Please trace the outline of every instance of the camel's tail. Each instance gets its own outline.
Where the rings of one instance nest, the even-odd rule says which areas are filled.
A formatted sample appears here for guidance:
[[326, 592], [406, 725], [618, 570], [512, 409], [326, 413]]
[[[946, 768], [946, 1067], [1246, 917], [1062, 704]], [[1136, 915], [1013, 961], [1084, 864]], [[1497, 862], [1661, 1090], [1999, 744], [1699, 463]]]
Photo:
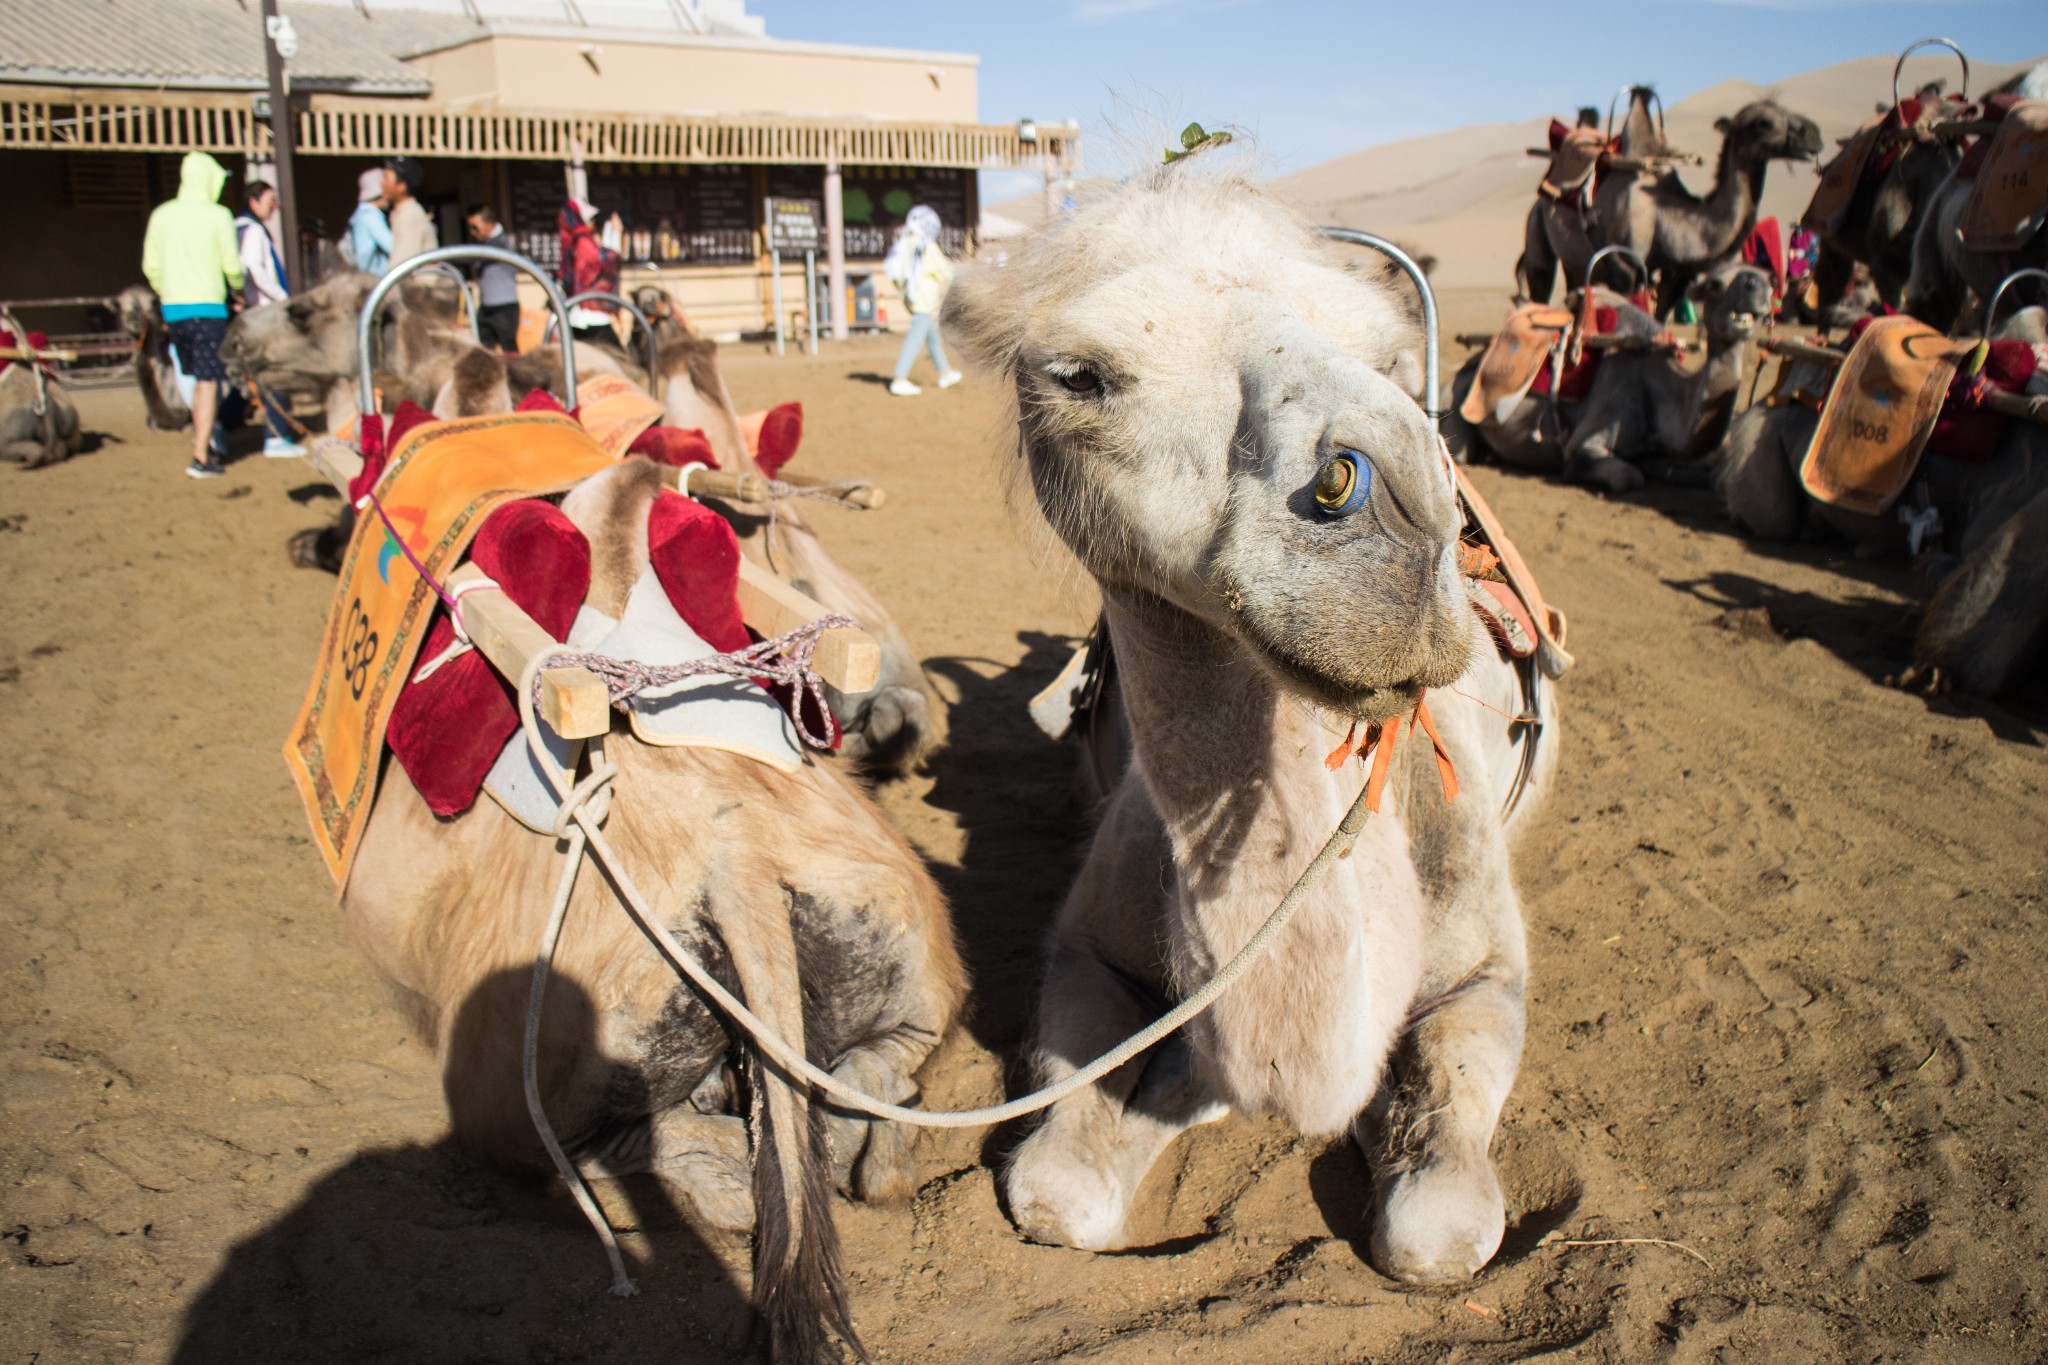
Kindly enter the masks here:
[[[774, 1361], [795, 1365], [840, 1359], [835, 1336], [864, 1361], [869, 1358], [853, 1327], [832, 1205], [832, 1181], [825, 1115], [809, 1089], [755, 1052], [748, 1064], [753, 1149], [755, 1218], [753, 1297]], [[780, 893], [771, 904], [738, 907], [738, 916], [718, 916], [745, 1002], [769, 1028], [798, 1050], [805, 1050], [802, 993], [790, 907]], [[748, 879], [754, 884], [780, 887], [773, 875]]]

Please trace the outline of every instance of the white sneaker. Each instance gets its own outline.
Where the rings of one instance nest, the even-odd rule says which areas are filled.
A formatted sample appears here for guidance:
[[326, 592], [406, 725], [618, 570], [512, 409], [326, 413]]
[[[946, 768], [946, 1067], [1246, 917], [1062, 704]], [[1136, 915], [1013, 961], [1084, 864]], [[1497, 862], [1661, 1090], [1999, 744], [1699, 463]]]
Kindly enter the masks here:
[[922, 392], [921, 387], [906, 379], [899, 378], [892, 380], [888, 387], [890, 393], [899, 396], [915, 396]]
[[942, 390], [953, 386], [962, 381], [963, 377], [962, 373], [955, 370], [950, 370], [938, 377], [937, 387]]
[[262, 453], [268, 458], [294, 458], [306, 455], [307, 451], [305, 445], [280, 437], [270, 437], [265, 440]]

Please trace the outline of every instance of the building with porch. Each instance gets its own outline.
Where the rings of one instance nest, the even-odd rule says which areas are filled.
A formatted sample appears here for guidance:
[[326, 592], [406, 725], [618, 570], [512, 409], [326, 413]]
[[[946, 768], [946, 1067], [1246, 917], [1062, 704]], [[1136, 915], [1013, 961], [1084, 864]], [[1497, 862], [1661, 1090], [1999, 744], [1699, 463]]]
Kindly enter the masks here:
[[[305, 240], [339, 238], [355, 205], [357, 175], [393, 154], [419, 157], [427, 172], [420, 198], [436, 218], [444, 245], [463, 241], [462, 214], [471, 202], [491, 203], [519, 250], [548, 265], [557, 256], [555, 216], [577, 171], [592, 201], [625, 220], [625, 287], [663, 283], [705, 331], [724, 335], [770, 329], [774, 291], [763, 228], [764, 199], [816, 200], [827, 228], [819, 271], [843, 321], [862, 278], [873, 276], [887, 321], [901, 321], [876, 267], [911, 206], [933, 206], [956, 255], [975, 249], [978, 169], [1035, 169], [1064, 178], [1078, 166], [1079, 136], [1072, 126], [978, 123], [976, 56], [795, 41], [770, 36], [738, 0], [283, 0], [294, 49], [286, 65], [297, 217]], [[178, 156], [191, 149], [214, 153], [235, 177], [274, 178], [263, 17], [237, 0], [41, 0], [0, 8], [0, 176], [16, 208], [0, 267], [0, 299], [108, 294], [138, 280], [142, 232], [150, 209], [176, 191]], [[783, 298], [800, 321], [803, 261], [784, 260]]]

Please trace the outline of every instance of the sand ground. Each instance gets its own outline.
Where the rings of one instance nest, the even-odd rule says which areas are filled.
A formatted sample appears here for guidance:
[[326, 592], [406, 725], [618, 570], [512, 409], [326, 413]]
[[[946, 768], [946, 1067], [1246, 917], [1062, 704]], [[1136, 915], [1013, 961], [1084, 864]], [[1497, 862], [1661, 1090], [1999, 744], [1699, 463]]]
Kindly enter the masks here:
[[[1140, 1197], [1141, 1249], [1109, 1257], [1025, 1244], [1003, 1216], [990, 1170], [1014, 1132], [933, 1136], [908, 1207], [841, 1209], [857, 1317], [878, 1359], [989, 1364], [1018, 1361], [2041, 1361], [2048, 1222], [2048, 976], [2042, 964], [2048, 772], [2039, 722], [2003, 708], [1927, 702], [1881, 684], [1903, 659], [1916, 607], [1907, 571], [1805, 547], [1760, 554], [1727, 532], [1704, 493], [1656, 489], [1625, 502], [1485, 469], [1476, 474], [1571, 621], [1579, 666], [1563, 683], [1563, 776], [1517, 856], [1534, 966], [1527, 1055], [1496, 1144], [1513, 1225], [1497, 1261], [1462, 1290], [1408, 1292], [1378, 1278], [1359, 1257], [1368, 1173], [1350, 1146], [1303, 1141], [1278, 1122], [1237, 1117], [1181, 1139]], [[0, 1363], [738, 1361], [745, 1332], [742, 1251], [700, 1240], [651, 1181], [606, 1188], [644, 1292], [609, 1298], [599, 1249], [566, 1200], [506, 1182], [451, 1147], [433, 1066], [348, 942], [277, 751], [306, 682], [332, 581], [285, 565], [281, 542], [334, 507], [300, 463], [247, 458], [210, 484], [181, 478], [183, 439], [143, 431], [139, 401], [123, 390], [82, 399], [99, 447], [63, 466], [0, 482], [0, 926]], [[743, 408], [798, 397], [810, 419], [800, 468], [880, 479], [892, 495], [881, 513], [818, 512], [829, 542], [897, 611], [952, 706], [952, 739], [923, 772], [880, 793], [947, 889], [976, 982], [972, 1014], [927, 1069], [927, 1099], [948, 1107], [997, 1096], [1027, 1027], [1041, 939], [1086, 834], [1066, 752], [1037, 734], [1023, 711], [1091, 615], [1088, 597], [1028, 551], [998, 493], [1000, 403], [982, 380], [905, 403], [879, 388], [884, 348], [868, 342], [812, 360], [728, 348], [728, 376]], [[1450, 308], [1445, 333], [1498, 319], [1498, 295]]]

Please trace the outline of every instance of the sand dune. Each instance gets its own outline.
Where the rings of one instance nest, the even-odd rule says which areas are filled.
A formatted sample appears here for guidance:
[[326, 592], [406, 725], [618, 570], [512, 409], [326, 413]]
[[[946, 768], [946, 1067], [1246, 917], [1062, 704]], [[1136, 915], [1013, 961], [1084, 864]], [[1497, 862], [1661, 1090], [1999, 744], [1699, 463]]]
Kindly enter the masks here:
[[[1520, 249], [1522, 221], [1543, 167], [1522, 149], [1541, 144], [1551, 113], [1569, 120], [1573, 110], [1558, 108], [1517, 124], [1482, 124], [1359, 150], [1275, 181], [1273, 189], [1318, 220], [1381, 231], [1423, 247], [1439, 258], [1435, 280], [1446, 289], [1511, 288], [1512, 265]], [[1869, 56], [1806, 72], [1766, 86], [1740, 80], [1726, 80], [1669, 106], [1666, 132], [1675, 146], [1711, 159], [1720, 144], [1714, 121], [1766, 95], [1819, 123], [1831, 147], [1889, 101], [1893, 56]], [[1763, 211], [1788, 222], [1802, 210], [1814, 185], [1814, 167], [1779, 162], [1766, 177]], [[1902, 89], [1924, 80], [1943, 79], [1955, 90], [1960, 71], [1945, 54], [1911, 59], [1902, 78]], [[2033, 63], [1973, 63], [1971, 89], [1987, 90]], [[1695, 192], [1705, 193], [1713, 183], [1712, 165], [1683, 171], [1682, 177]], [[1605, 104], [1600, 92], [1589, 91], [1587, 103]]]

